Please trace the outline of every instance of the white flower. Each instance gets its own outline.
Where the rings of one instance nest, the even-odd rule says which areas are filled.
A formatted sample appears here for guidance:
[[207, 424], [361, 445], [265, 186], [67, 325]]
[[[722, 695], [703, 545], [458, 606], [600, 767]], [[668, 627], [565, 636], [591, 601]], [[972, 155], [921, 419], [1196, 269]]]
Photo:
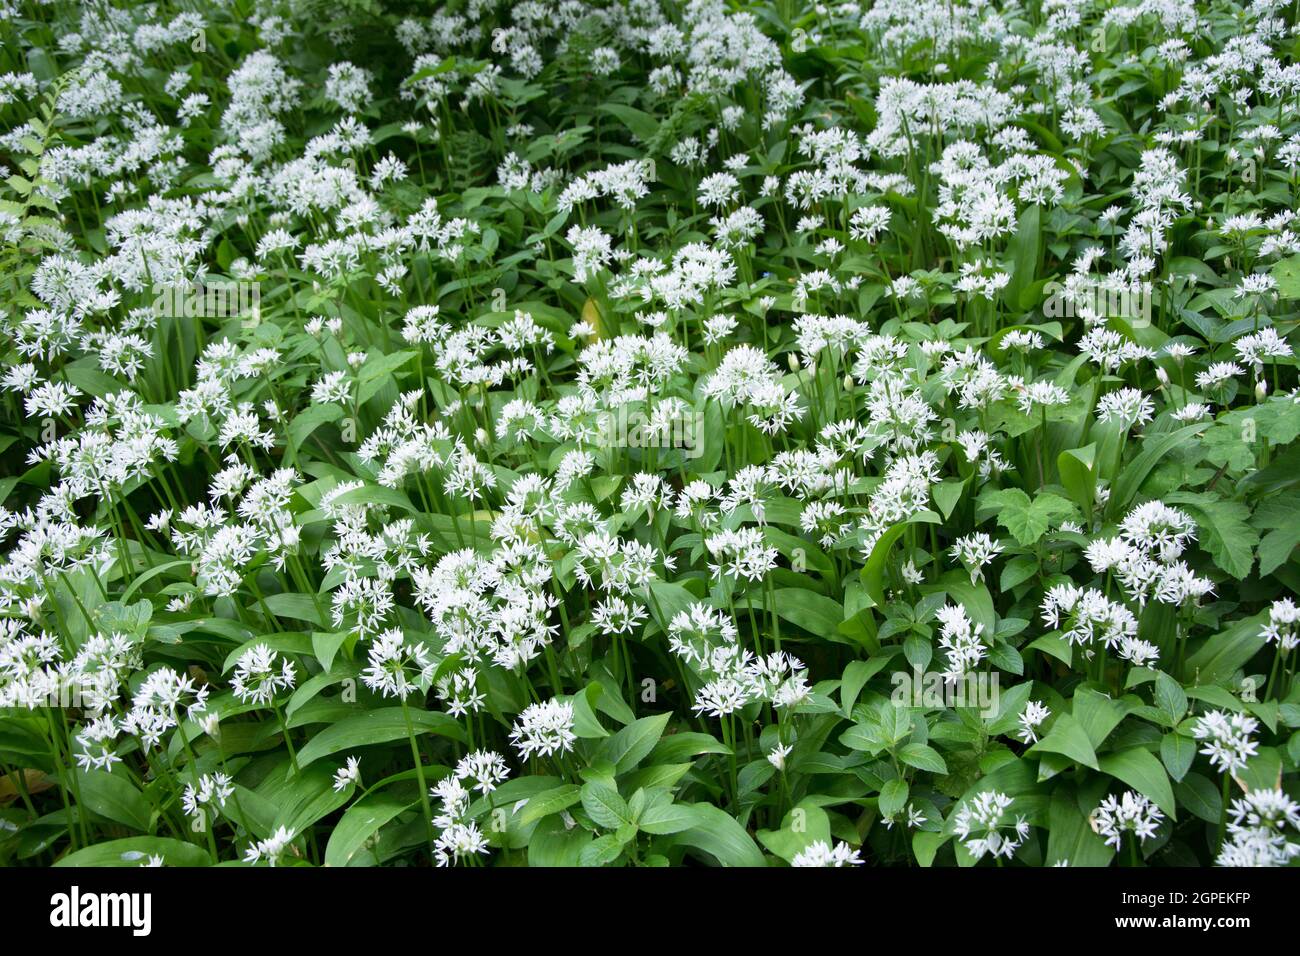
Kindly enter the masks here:
[[803, 850], [798, 853], [791, 862], [792, 867], [841, 867], [862, 865], [863, 862], [858, 851], [853, 849], [847, 844], [842, 842], [836, 843], [833, 847], [824, 841], [816, 840], [811, 843]]
[[349, 755], [344, 766], [337, 768], [334, 774], [333, 789], [339, 793], [351, 785], [360, 785], [361, 781], [359, 769], [359, 758]]
[[1136, 839], [1143, 842], [1154, 837], [1163, 816], [1163, 812], [1145, 796], [1129, 789], [1118, 799], [1113, 795], [1108, 795], [1093, 813], [1089, 821], [1094, 831], [1104, 837], [1107, 845], [1120, 849], [1124, 832], [1133, 832]]
[[546, 756], [571, 750], [576, 737], [573, 731], [574, 711], [572, 702], [553, 700], [531, 704], [521, 712], [509, 735], [522, 758], [526, 759], [536, 754]]
[[1199, 752], [1209, 757], [1212, 764], [1222, 773], [1233, 773], [1245, 768], [1248, 759], [1256, 754], [1259, 744], [1250, 738], [1259, 725], [1257, 720], [1244, 714], [1236, 713], [1228, 714], [1222, 711], [1214, 710], [1197, 719], [1192, 729], [1194, 738], [1207, 742]]
[[293, 665], [287, 659], [283, 659], [266, 644], [257, 644], [240, 656], [231, 679], [231, 687], [236, 697], [243, 702], [252, 702], [264, 706], [272, 703], [277, 692], [294, 686], [296, 681]]
[[1010, 859], [1029, 834], [1029, 825], [1023, 816], [1012, 817], [1009, 811], [1014, 802], [1011, 797], [998, 791], [991, 790], [980, 793], [961, 806], [954, 817], [954, 830], [967, 850], [977, 860], [986, 855]]

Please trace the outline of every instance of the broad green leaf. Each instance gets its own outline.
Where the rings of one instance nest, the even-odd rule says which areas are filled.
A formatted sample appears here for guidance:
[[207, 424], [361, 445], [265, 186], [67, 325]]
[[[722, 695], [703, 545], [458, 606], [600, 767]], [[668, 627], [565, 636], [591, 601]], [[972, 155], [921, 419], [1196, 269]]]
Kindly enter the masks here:
[[1143, 747], [1134, 747], [1115, 754], [1102, 755], [1100, 765], [1102, 771], [1122, 781], [1152, 800], [1173, 820], [1177, 820], [1177, 808], [1168, 775], [1158, 759]]
[[325, 866], [345, 866], [376, 832], [403, 812], [419, 803], [419, 795], [408, 788], [399, 788], [372, 793], [360, 799], [346, 811], [330, 835], [325, 854]]
[[[345, 750], [406, 739], [409, 735], [406, 717], [401, 707], [390, 707], [366, 712], [327, 727], [315, 735], [297, 753], [298, 766], [304, 768], [322, 757]], [[463, 742], [465, 738], [464, 730], [456, 720], [440, 712], [417, 710], [411, 708], [409, 714], [415, 734], [434, 734]]]

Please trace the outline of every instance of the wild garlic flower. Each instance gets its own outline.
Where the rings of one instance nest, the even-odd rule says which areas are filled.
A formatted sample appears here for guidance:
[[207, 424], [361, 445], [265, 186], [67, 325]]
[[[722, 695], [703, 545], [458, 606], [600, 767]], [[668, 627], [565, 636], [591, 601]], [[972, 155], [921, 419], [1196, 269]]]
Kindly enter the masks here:
[[290, 661], [282, 658], [266, 644], [256, 644], [239, 657], [231, 681], [231, 688], [238, 700], [264, 706], [271, 704], [279, 690], [292, 688], [296, 682], [294, 667]]
[[825, 841], [817, 840], [811, 843], [803, 850], [798, 853], [791, 862], [792, 867], [835, 867], [858, 866], [863, 864], [859, 851], [842, 842], [835, 843], [833, 847]]
[[395, 697], [402, 701], [413, 694], [427, 691], [431, 683], [437, 664], [423, 642], [409, 640], [400, 628], [391, 628], [373, 637], [368, 652], [368, 663], [361, 673], [362, 682], [371, 690], [385, 697]]
[[986, 855], [1010, 859], [1028, 836], [1030, 827], [1023, 815], [1012, 816], [1010, 810], [1014, 802], [1009, 795], [990, 789], [979, 794], [964, 803], [958, 810], [954, 818], [954, 830], [968, 852], [977, 860]]
[[1249, 790], [1243, 798], [1233, 800], [1228, 827], [1229, 838], [1223, 846], [1216, 861], [1219, 866], [1277, 867], [1290, 865], [1292, 860], [1300, 856], [1300, 840], [1291, 840], [1300, 830], [1300, 806], [1281, 790], [1276, 788]]
[[350, 755], [346, 760], [345, 765], [336, 769], [333, 780], [333, 791], [340, 792], [351, 786], [359, 786], [361, 782], [359, 767], [359, 758]]
[[1287, 654], [1300, 643], [1300, 608], [1290, 598], [1281, 598], [1270, 605], [1268, 624], [1262, 629], [1261, 634], [1268, 643], [1275, 644], [1283, 654]]
[[1245, 768], [1248, 759], [1257, 753], [1258, 743], [1250, 737], [1258, 729], [1258, 720], [1240, 713], [1229, 714], [1215, 709], [1197, 719], [1192, 729], [1193, 736], [1199, 740], [1205, 741], [1205, 746], [1198, 752], [1209, 757], [1212, 765], [1222, 773], [1233, 773]]
[[1027, 702], [1023, 710], [1017, 719], [1020, 726], [1018, 735], [1024, 743], [1030, 744], [1038, 742], [1037, 729], [1051, 714], [1050, 709], [1040, 702], [1031, 700]]
[[523, 760], [536, 755], [546, 756], [571, 750], [576, 739], [573, 729], [575, 716], [572, 702], [553, 700], [531, 704], [521, 712], [509, 735]]
[[220, 772], [212, 773], [201, 776], [196, 787], [194, 783], [187, 783], [182, 794], [182, 807], [188, 816], [197, 816], [208, 806], [223, 807], [226, 801], [234, 792], [232, 777]]
[[1003, 549], [1001, 543], [994, 540], [984, 533], [972, 533], [961, 538], [950, 548], [949, 553], [960, 561], [966, 568], [973, 584], [982, 579], [982, 569], [994, 559]]
[[249, 846], [245, 853], [244, 862], [251, 864], [262, 862], [271, 867], [277, 866], [286, 851], [290, 849], [297, 832], [281, 825], [270, 837], [265, 840], [255, 842]]
[[1118, 800], [1113, 794], [1106, 796], [1090, 818], [1090, 823], [1094, 832], [1104, 837], [1107, 845], [1120, 850], [1124, 832], [1132, 832], [1137, 840], [1144, 842], [1154, 837], [1163, 817], [1162, 811], [1145, 796], [1129, 789]]

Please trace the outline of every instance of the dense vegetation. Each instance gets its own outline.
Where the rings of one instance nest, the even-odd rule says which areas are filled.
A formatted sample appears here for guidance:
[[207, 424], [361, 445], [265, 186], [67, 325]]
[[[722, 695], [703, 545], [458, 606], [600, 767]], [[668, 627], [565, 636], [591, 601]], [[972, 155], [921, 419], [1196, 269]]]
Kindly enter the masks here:
[[1295, 4], [1176, 0], [885, 0], [869, 3], [584, 0], [464, 3], [0, 0], [0, 392], [0, 862], [12, 865], [1289, 865], [1300, 853], [1300, 687], [1295, 678], [1300, 615], [1300, 394], [1292, 345], [1300, 306], [1300, 73]]

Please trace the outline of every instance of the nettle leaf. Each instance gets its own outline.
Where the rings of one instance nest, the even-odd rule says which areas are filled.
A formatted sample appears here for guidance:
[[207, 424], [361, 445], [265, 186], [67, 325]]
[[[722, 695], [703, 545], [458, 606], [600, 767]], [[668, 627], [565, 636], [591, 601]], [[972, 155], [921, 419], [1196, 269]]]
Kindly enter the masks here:
[[574, 784], [564, 784], [532, 797], [520, 815], [520, 824], [524, 825], [562, 811], [580, 802], [582, 788]]
[[587, 783], [582, 786], [580, 796], [583, 808], [596, 824], [607, 829], [616, 830], [623, 825], [636, 823], [634, 817], [627, 803], [616, 790], [603, 784]]
[[668, 835], [681, 832], [696, 824], [696, 815], [690, 806], [673, 802], [672, 794], [666, 788], [655, 788], [644, 792], [648, 794], [645, 805], [637, 815], [637, 827], [644, 832], [656, 835]]
[[998, 524], [1007, 529], [1020, 545], [1028, 547], [1037, 542], [1049, 529], [1052, 523], [1074, 517], [1077, 513], [1073, 504], [1060, 496], [1047, 492], [1040, 492], [1032, 498], [1020, 489], [1013, 488], [987, 492], [980, 495], [978, 500], [981, 511], [995, 511]]
[[938, 752], [928, 745], [917, 743], [910, 743], [898, 749], [895, 753], [898, 758], [909, 766], [934, 773], [946, 775], [948, 771], [946, 763]]
[[1247, 523], [1250, 516], [1250, 509], [1244, 503], [1220, 499], [1207, 493], [1174, 492], [1163, 497], [1166, 503], [1186, 508], [1196, 521], [1201, 534], [1201, 545], [1213, 558], [1216, 565], [1235, 578], [1242, 579], [1248, 575], [1254, 562], [1253, 548], [1259, 543], [1258, 533]]
[[1196, 741], [1192, 738], [1179, 733], [1164, 734], [1161, 740], [1161, 759], [1170, 777], [1176, 782], [1183, 780], [1190, 768], [1197, 752]]

